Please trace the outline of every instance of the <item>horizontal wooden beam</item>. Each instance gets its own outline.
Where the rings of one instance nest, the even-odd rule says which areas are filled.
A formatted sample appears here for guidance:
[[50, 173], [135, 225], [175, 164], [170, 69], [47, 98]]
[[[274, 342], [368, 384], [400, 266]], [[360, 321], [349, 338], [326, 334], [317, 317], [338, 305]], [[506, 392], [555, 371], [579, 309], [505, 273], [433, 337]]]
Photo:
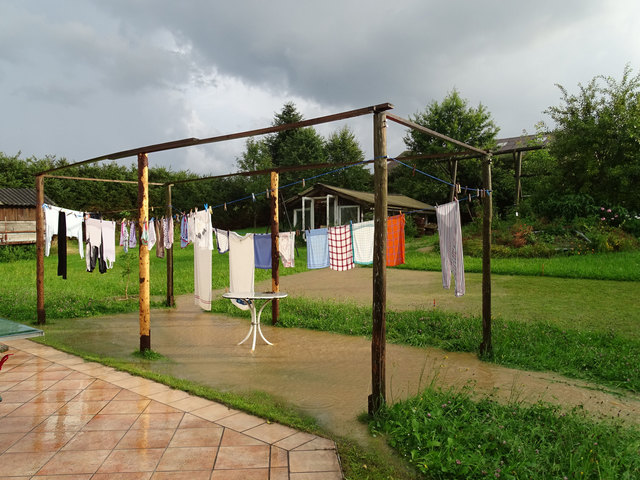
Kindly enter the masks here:
[[[136, 181], [123, 180], [109, 179], [100, 179], [96, 178], [80, 177], [64, 176], [44, 174], [43, 176], [47, 178], [64, 179], [87, 181], [109, 182], [114, 183], [135, 184], [139, 183]], [[149, 185], [160, 186], [166, 185], [163, 183], [157, 183], [149, 182]]]

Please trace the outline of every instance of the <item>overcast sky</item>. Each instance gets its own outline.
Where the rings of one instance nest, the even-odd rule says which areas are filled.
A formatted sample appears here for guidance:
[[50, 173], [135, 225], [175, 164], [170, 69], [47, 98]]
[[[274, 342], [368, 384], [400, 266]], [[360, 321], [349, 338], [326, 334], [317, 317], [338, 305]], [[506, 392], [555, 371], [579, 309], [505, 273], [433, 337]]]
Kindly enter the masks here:
[[[293, 101], [305, 118], [388, 102], [395, 105], [394, 113], [406, 117], [424, 109], [431, 101], [440, 101], [454, 88], [474, 106], [484, 103], [501, 130], [499, 138], [534, 132], [536, 122], [549, 120], [542, 111], [561, 102], [557, 82], [573, 92], [599, 74], [620, 78], [627, 63], [636, 74], [640, 69], [640, 3], [636, 0], [500, 0], [408, 0], [378, 1], [326, 0], [318, 2], [270, 0], [223, 1], [207, 0], [0, 0], [0, 151], [11, 156], [21, 151], [22, 157], [51, 155], [77, 161], [129, 148], [189, 137], [207, 137], [268, 126], [286, 101]], [[205, 174], [235, 172], [235, 161], [245, 147], [242, 140], [151, 155], [149, 163]], [[355, 132], [368, 158], [372, 153], [372, 118], [368, 117], [317, 128], [324, 137], [346, 123]], [[391, 123], [388, 132], [389, 155], [402, 152], [404, 128]]]

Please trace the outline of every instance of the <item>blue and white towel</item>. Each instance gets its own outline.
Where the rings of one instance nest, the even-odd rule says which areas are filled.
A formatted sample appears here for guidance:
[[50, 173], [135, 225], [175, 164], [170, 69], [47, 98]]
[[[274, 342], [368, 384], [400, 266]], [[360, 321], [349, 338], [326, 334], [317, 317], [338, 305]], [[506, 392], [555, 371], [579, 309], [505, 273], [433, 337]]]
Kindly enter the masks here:
[[318, 228], [320, 229], [309, 230], [306, 232], [307, 250], [307, 268], [312, 269], [328, 268], [330, 264], [328, 240], [328, 228]]

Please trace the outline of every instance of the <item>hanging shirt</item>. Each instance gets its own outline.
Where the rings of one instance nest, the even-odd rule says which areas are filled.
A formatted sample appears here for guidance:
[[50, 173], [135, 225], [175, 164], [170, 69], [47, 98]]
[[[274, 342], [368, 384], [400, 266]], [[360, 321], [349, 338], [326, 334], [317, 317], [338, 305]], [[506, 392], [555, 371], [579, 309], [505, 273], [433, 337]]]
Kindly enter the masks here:
[[354, 268], [352, 244], [350, 226], [345, 224], [344, 226], [328, 227], [328, 248], [329, 252], [330, 268], [337, 271], [345, 271]]
[[309, 230], [306, 232], [307, 252], [307, 268], [312, 269], [316, 269], [329, 267], [328, 228], [320, 228], [319, 229]]
[[272, 269], [272, 243], [271, 234], [254, 234], [254, 248], [255, 268], [264, 269]]
[[84, 257], [83, 250], [83, 238], [82, 227], [85, 213], [81, 212], [43, 204], [43, 208], [45, 219], [45, 256], [50, 256], [50, 248], [53, 236], [58, 235], [59, 213], [61, 210], [67, 214], [66, 222], [67, 226], [66, 231], [66, 236], [77, 238], [79, 246], [79, 253], [82, 259]]
[[436, 215], [438, 227], [443, 279], [443, 288], [449, 289], [452, 273], [455, 280], [455, 296], [462, 296], [465, 292], [465, 284], [463, 252], [459, 204], [458, 200], [436, 207]]
[[391, 267], [405, 263], [405, 218], [403, 214], [393, 216], [387, 218], [387, 234], [386, 265]]
[[284, 267], [287, 268], [295, 267], [295, 232], [281, 232], [279, 235], [279, 253]]
[[[235, 293], [254, 293], [254, 275], [255, 271], [254, 250], [254, 236], [250, 233], [242, 236], [234, 232], [229, 232], [229, 264], [230, 292]], [[240, 309], [246, 310], [250, 307], [241, 301], [231, 300]]]
[[217, 248], [220, 254], [226, 253], [229, 249], [229, 231], [227, 230], [215, 229], [215, 233]]
[[352, 238], [354, 263], [359, 264], [368, 265], [373, 263], [374, 231], [374, 220], [356, 223], [351, 225], [351, 230]]

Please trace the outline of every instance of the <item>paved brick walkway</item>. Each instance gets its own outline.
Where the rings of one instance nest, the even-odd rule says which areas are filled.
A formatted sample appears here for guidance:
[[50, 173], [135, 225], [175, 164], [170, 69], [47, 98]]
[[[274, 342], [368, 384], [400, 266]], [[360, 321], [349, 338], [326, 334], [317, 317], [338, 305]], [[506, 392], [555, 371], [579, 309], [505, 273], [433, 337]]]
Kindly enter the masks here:
[[46, 479], [69, 480], [91, 479], [130, 480], [165, 479], [258, 480], [333, 480], [342, 478], [338, 456], [333, 441], [286, 427], [168, 387], [25, 340], [4, 341], [12, 354], [0, 373], [0, 480]]

